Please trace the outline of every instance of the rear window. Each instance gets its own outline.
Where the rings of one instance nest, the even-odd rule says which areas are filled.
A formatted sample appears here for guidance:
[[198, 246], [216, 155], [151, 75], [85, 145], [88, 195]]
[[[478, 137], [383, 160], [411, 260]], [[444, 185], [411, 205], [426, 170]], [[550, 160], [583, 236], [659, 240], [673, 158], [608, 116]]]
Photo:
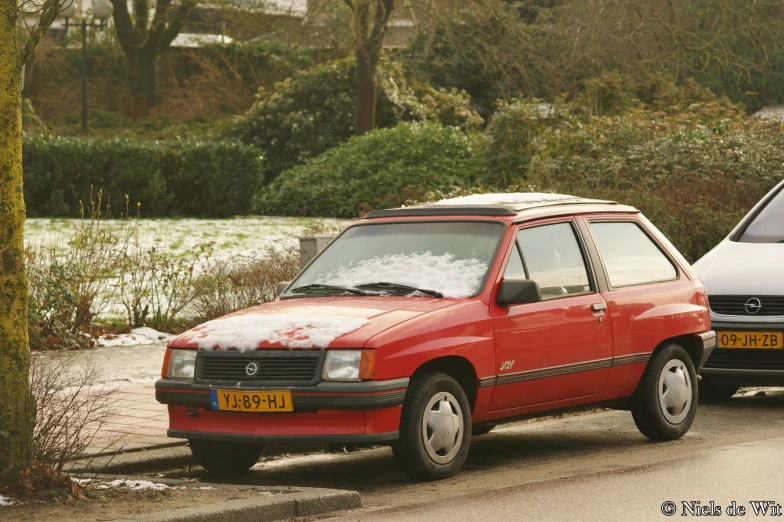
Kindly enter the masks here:
[[676, 269], [670, 261], [658, 247], [636, 223], [630, 222], [591, 222], [590, 226], [603, 260], [612, 287], [616, 288], [672, 280], [677, 277]]
[[784, 189], [780, 189], [779, 191], [756, 216], [746, 228], [739, 240], [740, 242], [755, 243], [779, 243], [784, 242]]

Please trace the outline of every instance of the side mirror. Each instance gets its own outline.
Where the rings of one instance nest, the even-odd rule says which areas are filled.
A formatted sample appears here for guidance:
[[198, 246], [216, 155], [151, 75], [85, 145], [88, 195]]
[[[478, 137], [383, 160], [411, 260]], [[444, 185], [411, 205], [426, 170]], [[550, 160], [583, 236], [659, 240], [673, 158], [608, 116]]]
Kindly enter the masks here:
[[542, 300], [540, 287], [537, 281], [521, 279], [508, 279], [502, 281], [497, 296], [496, 301], [499, 306], [508, 306], [522, 304], [539, 302]]

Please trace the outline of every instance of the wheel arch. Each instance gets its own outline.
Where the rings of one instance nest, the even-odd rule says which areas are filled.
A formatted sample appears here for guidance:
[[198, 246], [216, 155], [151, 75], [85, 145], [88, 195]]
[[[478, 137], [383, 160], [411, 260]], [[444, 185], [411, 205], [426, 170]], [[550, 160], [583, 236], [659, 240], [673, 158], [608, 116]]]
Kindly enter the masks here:
[[698, 368], [702, 360], [703, 354], [703, 348], [700, 342], [698, 344], [695, 334], [685, 334], [678, 336], [672, 337], [662, 340], [653, 351], [652, 354], [670, 344], [677, 344], [683, 348], [690, 357], [696, 370]]
[[454, 355], [449, 355], [432, 359], [422, 364], [415, 370], [414, 375], [428, 372], [440, 372], [448, 375], [455, 379], [465, 392], [472, 409], [475, 407], [478, 389], [478, 379], [476, 370], [473, 364], [467, 359], [463, 357]]

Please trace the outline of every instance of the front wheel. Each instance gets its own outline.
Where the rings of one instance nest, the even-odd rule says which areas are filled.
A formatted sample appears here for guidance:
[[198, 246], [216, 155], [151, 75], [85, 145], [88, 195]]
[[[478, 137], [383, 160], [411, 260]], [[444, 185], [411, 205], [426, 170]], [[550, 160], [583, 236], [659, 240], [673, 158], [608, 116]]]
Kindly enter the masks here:
[[230, 443], [195, 439], [189, 439], [189, 445], [192, 453], [197, 462], [213, 476], [218, 477], [234, 477], [247, 473], [252, 466], [256, 464], [264, 449], [264, 443], [234, 442]]
[[465, 461], [469, 450], [471, 439], [471, 416], [470, 407], [465, 392], [456, 380], [443, 373], [424, 373], [414, 377], [409, 387], [402, 409], [399, 438], [391, 447], [396, 461], [403, 471], [413, 478], [427, 481], [447, 478], [457, 473]]
[[642, 434], [652, 440], [661, 441], [680, 439], [689, 429], [695, 417], [698, 399], [697, 378], [692, 360], [683, 348], [676, 344], [669, 344], [653, 354], [644, 372], [631, 401], [631, 411], [636, 425]]

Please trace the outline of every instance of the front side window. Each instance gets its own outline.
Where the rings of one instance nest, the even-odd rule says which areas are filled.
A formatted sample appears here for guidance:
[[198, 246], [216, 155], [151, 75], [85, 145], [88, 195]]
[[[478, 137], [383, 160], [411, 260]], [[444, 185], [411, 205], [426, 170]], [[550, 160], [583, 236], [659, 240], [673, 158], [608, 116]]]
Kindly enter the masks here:
[[499, 223], [455, 221], [451, 222], [404, 222], [363, 225], [350, 228], [331, 244], [294, 282], [282, 297], [287, 298], [308, 296], [353, 294], [360, 295], [431, 295], [437, 297], [470, 297], [480, 293], [502, 237], [505, 226]]
[[677, 271], [670, 261], [642, 229], [635, 222], [591, 222], [590, 226], [606, 268], [611, 286], [616, 288], [672, 280], [677, 277]]
[[553, 298], [589, 292], [591, 287], [583, 255], [573, 229], [570, 223], [559, 223], [522, 229], [517, 237], [521, 250], [528, 278], [534, 280], [539, 284], [543, 299]]
[[784, 188], [777, 193], [757, 215], [745, 230], [739, 242], [754, 243], [780, 243], [784, 242]]

